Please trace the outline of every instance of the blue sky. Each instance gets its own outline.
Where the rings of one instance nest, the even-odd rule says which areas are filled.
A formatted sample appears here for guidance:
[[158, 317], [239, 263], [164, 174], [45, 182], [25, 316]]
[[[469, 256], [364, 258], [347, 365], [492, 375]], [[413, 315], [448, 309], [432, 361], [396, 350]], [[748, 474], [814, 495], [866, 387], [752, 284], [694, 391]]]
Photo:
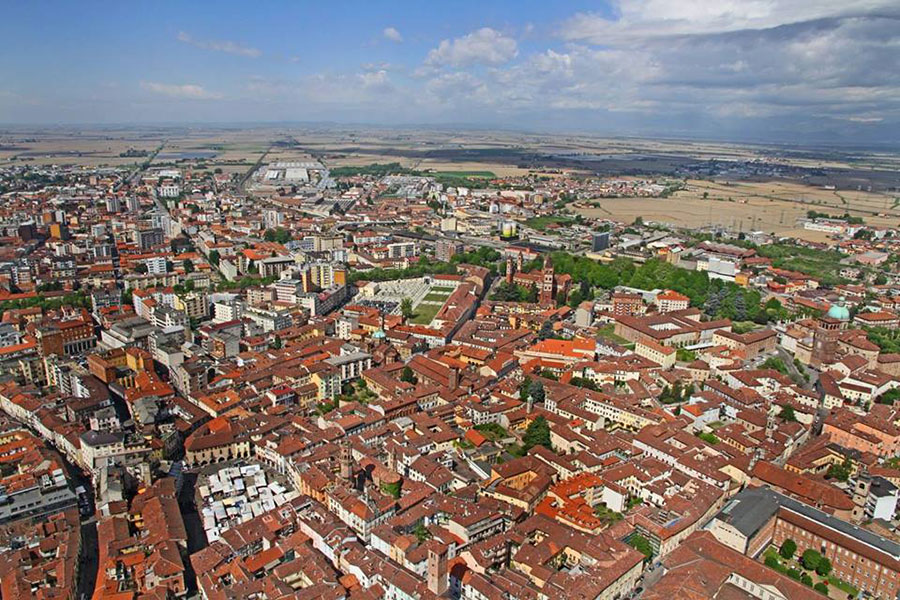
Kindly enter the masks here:
[[459, 125], [640, 135], [719, 137], [846, 143], [896, 140], [900, 131], [900, 8], [895, 0], [619, 0], [590, 2], [504, 0], [475, 2], [31, 2], [5, 3], [0, 29], [6, 51], [0, 54], [0, 123], [104, 123], [330, 121], [351, 123]]

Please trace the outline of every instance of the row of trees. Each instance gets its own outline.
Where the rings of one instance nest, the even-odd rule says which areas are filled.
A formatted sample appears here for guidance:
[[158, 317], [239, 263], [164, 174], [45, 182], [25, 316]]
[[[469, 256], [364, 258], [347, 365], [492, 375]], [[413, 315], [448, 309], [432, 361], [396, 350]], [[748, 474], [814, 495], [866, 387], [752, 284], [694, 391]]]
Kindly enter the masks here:
[[84, 291], [77, 291], [72, 293], [60, 296], [48, 297], [37, 296], [29, 298], [10, 300], [0, 302], [0, 313], [6, 310], [39, 307], [44, 311], [60, 309], [63, 306], [69, 305], [80, 308], [91, 308], [91, 302], [90, 298]]
[[619, 258], [608, 264], [602, 264], [585, 257], [575, 256], [565, 252], [554, 252], [551, 256], [556, 272], [570, 274], [577, 281], [583, 282], [575, 298], [578, 302], [591, 297], [590, 289], [596, 287], [608, 290], [620, 285], [644, 289], [672, 289], [689, 297], [692, 305], [715, 318], [727, 318], [739, 321], [752, 320], [762, 323], [785, 316], [786, 312], [777, 300], [761, 307], [761, 297], [758, 291], [744, 288], [733, 283], [710, 278], [706, 272], [687, 270], [657, 259], [650, 260], [637, 267], [631, 260]]
[[431, 274], [457, 274], [456, 263], [438, 261], [422, 256], [418, 262], [405, 269], [383, 269], [379, 268], [363, 271], [351, 271], [348, 275], [348, 282], [353, 283], [360, 281], [385, 281], [420, 277]]
[[882, 327], [867, 328], [867, 339], [878, 345], [881, 351], [885, 353], [896, 353], [900, 352], [900, 331], [896, 330], [892, 330]]

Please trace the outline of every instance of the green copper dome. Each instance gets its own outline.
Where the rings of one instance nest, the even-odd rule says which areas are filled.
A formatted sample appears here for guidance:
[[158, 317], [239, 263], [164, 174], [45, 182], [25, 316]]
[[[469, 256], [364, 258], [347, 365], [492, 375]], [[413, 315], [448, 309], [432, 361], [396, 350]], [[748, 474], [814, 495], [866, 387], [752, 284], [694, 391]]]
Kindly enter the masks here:
[[850, 318], [850, 312], [844, 305], [844, 299], [842, 296], [837, 303], [832, 305], [827, 312], [827, 316], [831, 318], [843, 321], [848, 321]]

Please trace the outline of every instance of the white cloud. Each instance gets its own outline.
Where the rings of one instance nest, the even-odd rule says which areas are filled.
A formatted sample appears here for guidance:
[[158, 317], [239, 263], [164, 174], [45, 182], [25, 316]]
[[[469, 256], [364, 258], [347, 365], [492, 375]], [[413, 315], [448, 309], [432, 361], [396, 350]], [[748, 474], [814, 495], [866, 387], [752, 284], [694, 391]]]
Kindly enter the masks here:
[[198, 85], [192, 84], [167, 84], [163, 83], [142, 81], [140, 85], [141, 88], [150, 92], [175, 98], [200, 100], [205, 99], [216, 99], [221, 98], [221, 95], [209, 91]]
[[387, 39], [391, 41], [399, 43], [403, 41], [403, 38], [401, 34], [396, 28], [392, 27], [388, 27], [383, 30], [383, 36]]
[[442, 40], [438, 47], [430, 51], [425, 63], [434, 67], [446, 66], [463, 67], [477, 64], [492, 65], [500, 65], [508, 62], [518, 55], [518, 47], [516, 41], [489, 27], [485, 27], [464, 36], [449, 40]]
[[[252, 78], [245, 90], [229, 91], [227, 105], [264, 103], [274, 116], [358, 119], [361, 113], [373, 120], [422, 122], [454, 120], [508, 125], [533, 124], [537, 127], [598, 128], [634, 134], [671, 134], [772, 136], [797, 132], [817, 140], [858, 126], [872, 132], [897, 131], [900, 118], [900, 33], [888, 8], [866, 12], [863, 0], [848, 0], [839, 7], [828, 1], [797, 0], [788, 7], [787, 0], [724, 0], [715, 4], [710, 0], [618, 0], [616, 19], [579, 14], [564, 22], [560, 31], [567, 41], [522, 53], [515, 38], [488, 27], [439, 42], [414, 72], [377, 61], [365, 62], [358, 71], [327, 72], [288, 79]], [[199, 86], [143, 83], [141, 87], [159, 94], [184, 98], [219, 97]]]
[[764, 29], [820, 19], [865, 15], [878, 11], [888, 11], [897, 15], [896, 0], [620, 0], [613, 3], [614, 11], [611, 17], [594, 13], [579, 13], [563, 23], [560, 33], [565, 40], [578, 40], [598, 44], [617, 44], [644, 38], [678, 35], [712, 34], [752, 29]]
[[180, 31], [177, 36], [178, 41], [203, 49], [215, 51], [252, 58], [257, 58], [262, 55], [262, 51], [256, 48], [247, 46], [239, 42], [224, 40], [199, 40], [184, 31]]
[[384, 92], [393, 90], [393, 86], [389, 79], [387, 71], [383, 69], [361, 73], [357, 77], [362, 85], [363, 89], [373, 91]]

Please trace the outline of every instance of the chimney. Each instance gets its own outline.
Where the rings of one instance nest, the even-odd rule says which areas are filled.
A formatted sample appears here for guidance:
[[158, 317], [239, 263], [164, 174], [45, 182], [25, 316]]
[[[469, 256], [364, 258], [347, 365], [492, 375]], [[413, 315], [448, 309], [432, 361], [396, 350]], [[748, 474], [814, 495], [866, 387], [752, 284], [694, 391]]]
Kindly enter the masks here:
[[427, 586], [430, 592], [436, 595], [441, 596], [447, 592], [448, 586], [448, 569], [446, 552], [439, 553], [433, 549], [429, 549], [427, 561]]

